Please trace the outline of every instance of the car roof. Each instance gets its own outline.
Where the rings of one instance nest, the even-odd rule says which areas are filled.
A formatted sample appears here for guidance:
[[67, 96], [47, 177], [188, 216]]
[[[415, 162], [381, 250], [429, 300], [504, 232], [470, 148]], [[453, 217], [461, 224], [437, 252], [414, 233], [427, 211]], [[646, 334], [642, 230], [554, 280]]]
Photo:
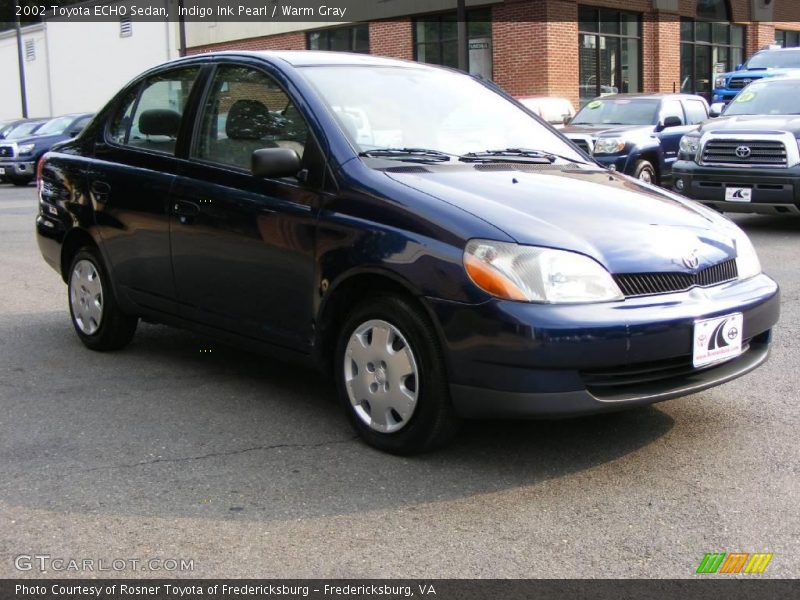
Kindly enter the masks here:
[[201, 58], [227, 57], [234, 56], [265, 59], [269, 61], [279, 60], [296, 67], [337, 65], [360, 66], [393, 66], [437, 70], [442, 68], [414, 61], [388, 58], [368, 54], [327, 51], [300, 50], [282, 51], [268, 51], [228, 50], [198, 54], [178, 60], [167, 64], [173, 64], [178, 62]]
[[690, 94], [668, 93], [624, 93], [620, 94], [613, 94], [605, 95], [594, 98], [594, 100], [628, 99], [652, 99], [656, 100], [665, 99], [685, 99], [704, 100], [701, 96]]
[[800, 47], [789, 47], [785, 48], [764, 48], [756, 52], [754, 55], [756, 54], [768, 52], [783, 52], [796, 51], [800, 51]]

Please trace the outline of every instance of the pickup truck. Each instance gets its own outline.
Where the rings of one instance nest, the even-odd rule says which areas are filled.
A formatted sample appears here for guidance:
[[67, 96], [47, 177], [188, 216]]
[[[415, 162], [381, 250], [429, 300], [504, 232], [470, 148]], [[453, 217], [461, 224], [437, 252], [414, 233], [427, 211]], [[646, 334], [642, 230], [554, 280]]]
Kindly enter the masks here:
[[81, 113], [61, 116], [50, 120], [36, 129], [33, 133], [20, 137], [0, 141], [0, 178], [18, 186], [27, 186], [35, 177], [38, 160], [57, 143], [68, 140], [78, 135], [92, 118], [91, 114]]
[[562, 131], [571, 141], [601, 164], [648, 183], [667, 185], [671, 177], [673, 164], [677, 159], [679, 142], [682, 136], [708, 118], [708, 105], [704, 99], [698, 96], [682, 94], [618, 94], [599, 97], [586, 104]]
[[800, 48], [773, 48], [760, 51], [753, 55], [749, 60], [734, 71], [720, 74], [716, 77], [713, 92], [712, 103], [728, 103], [745, 87], [752, 82], [767, 78], [789, 74], [794, 70], [800, 69]]
[[721, 211], [778, 214], [800, 214], [800, 118], [797, 101], [800, 91], [800, 74], [778, 78], [762, 79], [748, 85], [725, 109], [720, 117], [707, 122], [681, 139], [679, 160], [674, 165], [674, 190]]

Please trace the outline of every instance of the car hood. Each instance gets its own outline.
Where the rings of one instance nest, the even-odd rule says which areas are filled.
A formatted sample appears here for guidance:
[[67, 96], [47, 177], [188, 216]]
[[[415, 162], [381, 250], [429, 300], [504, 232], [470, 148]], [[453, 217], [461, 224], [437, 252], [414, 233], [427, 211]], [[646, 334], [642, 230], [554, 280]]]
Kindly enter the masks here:
[[788, 68], [771, 68], [767, 69], [763, 69], [743, 70], [724, 73], [718, 76], [727, 78], [731, 77], [742, 78], [749, 78], [754, 79], [758, 78], [771, 77], [788, 74], [798, 71], [798, 69]]
[[560, 130], [564, 135], [579, 134], [583, 136], [587, 135], [595, 138], [600, 136], [609, 137], [629, 137], [634, 135], [647, 134], [653, 133], [654, 125], [600, 125], [596, 126], [580, 125], [569, 125]]
[[[613, 273], [624, 273], [694, 271], [736, 256], [734, 238], [739, 230], [731, 222], [714, 212], [691, 201], [616, 173], [596, 168], [522, 165], [518, 168], [500, 164], [433, 166], [399, 172], [386, 172], [387, 176], [414, 189], [456, 206], [497, 227], [518, 243], [564, 249], [585, 254], [597, 260]], [[685, 267], [682, 260], [693, 253], [699, 258], [700, 263], [694, 270]]]
[[740, 132], [744, 133], [763, 132], [792, 132], [796, 137], [800, 137], [800, 115], [735, 115], [733, 116], [724, 116], [704, 122], [700, 127], [701, 133], [712, 132]]
[[68, 139], [64, 134], [44, 135], [40, 136], [34, 135], [13, 139], [5, 139], [0, 142], [5, 145], [12, 144], [21, 145], [29, 143], [35, 143], [37, 149], [49, 147], [58, 142]]

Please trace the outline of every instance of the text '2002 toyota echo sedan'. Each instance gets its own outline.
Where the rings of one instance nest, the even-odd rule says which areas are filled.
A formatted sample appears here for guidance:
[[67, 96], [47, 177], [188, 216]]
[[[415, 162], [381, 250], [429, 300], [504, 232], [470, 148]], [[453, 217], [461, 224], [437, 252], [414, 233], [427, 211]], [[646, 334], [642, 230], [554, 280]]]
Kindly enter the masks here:
[[420, 452], [446, 442], [462, 418], [580, 415], [647, 404], [698, 391], [742, 375], [765, 361], [779, 310], [778, 287], [762, 270], [752, 245], [740, 228], [708, 208], [603, 168], [490, 83], [446, 69], [361, 55], [305, 52], [225, 52], [178, 60], [148, 71], [123, 89], [78, 137], [48, 154], [39, 166], [38, 241], [44, 258], [67, 282], [70, 313], [78, 337], [92, 350], [114, 350], [130, 343], [139, 319], [187, 327], [215, 337], [317, 364], [334, 374], [341, 400], [356, 430], [371, 445], [396, 453]]

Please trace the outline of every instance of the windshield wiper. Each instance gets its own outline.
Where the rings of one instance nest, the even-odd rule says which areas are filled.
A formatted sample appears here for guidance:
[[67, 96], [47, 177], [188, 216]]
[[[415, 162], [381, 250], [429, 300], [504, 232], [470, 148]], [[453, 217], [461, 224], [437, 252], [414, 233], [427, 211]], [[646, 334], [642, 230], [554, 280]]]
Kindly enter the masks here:
[[466, 162], [497, 161], [509, 158], [516, 159], [530, 159], [537, 162], [545, 162], [551, 164], [560, 159], [575, 163], [584, 163], [582, 161], [550, 152], [532, 149], [514, 148], [508, 148], [506, 149], [490, 150], [475, 152], [469, 152], [459, 157], [459, 161]]
[[378, 158], [376, 157], [389, 158], [397, 157], [403, 160], [419, 160], [449, 162], [453, 155], [441, 151], [423, 148], [403, 147], [400, 148], [388, 147], [386, 148], [379, 148], [367, 150], [360, 152], [359, 156], [363, 157]]

